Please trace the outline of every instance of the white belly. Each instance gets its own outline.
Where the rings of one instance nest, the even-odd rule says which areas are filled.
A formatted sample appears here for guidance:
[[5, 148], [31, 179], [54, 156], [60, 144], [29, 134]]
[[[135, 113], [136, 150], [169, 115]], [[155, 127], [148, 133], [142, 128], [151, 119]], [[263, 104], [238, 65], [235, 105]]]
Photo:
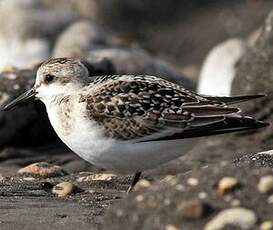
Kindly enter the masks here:
[[74, 152], [87, 161], [97, 166], [107, 169], [126, 173], [140, 171], [152, 168], [176, 158], [186, 153], [192, 145], [192, 140], [188, 139], [167, 141], [160, 141], [136, 143], [132, 143], [128, 141], [118, 141], [107, 138], [103, 135], [102, 129], [94, 122], [88, 120], [79, 114], [74, 114], [75, 119], [71, 128], [70, 132], [64, 131], [60, 124], [60, 118], [56, 116], [56, 112], [52, 109], [48, 109], [49, 119], [57, 134], [66, 145]]
[[167, 162], [185, 154], [191, 147], [193, 141], [189, 139], [185, 140], [162, 141], [158, 141], [141, 143], [135, 143], [121, 142], [115, 143], [109, 151], [101, 156], [101, 160], [103, 160], [104, 166], [109, 169], [121, 172], [132, 172], [141, 171], [157, 167], [159, 165]]

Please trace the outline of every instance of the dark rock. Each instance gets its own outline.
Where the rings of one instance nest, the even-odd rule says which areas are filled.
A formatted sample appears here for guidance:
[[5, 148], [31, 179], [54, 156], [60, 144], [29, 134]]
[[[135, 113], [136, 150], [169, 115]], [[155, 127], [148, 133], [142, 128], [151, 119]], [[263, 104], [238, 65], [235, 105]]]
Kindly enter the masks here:
[[238, 158], [234, 160], [235, 165], [239, 166], [242, 164], [248, 163], [250, 166], [255, 167], [269, 167], [273, 168], [273, 154], [269, 154], [265, 152], [260, 152], [262, 153], [254, 154], [248, 154]]
[[[266, 122], [271, 123], [273, 119], [272, 115], [273, 107], [272, 101], [273, 97], [272, 91], [273, 75], [273, 30], [271, 30], [273, 23], [273, 16], [272, 12], [265, 23], [263, 31], [253, 47], [249, 47], [238, 64], [232, 87], [232, 95], [242, 95], [263, 93], [268, 95], [261, 99], [246, 102], [238, 105], [242, 110], [243, 114], [249, 115]], [[184, 172], [193, 168], [198, 168], [210, 163], [218, 162], [221, 160], [233, 160], [241, 157], [246, 154], [259, 152], [268, 150], [273, 146], [272, 125], [267, 127], [249, 132], [243, 132], [232, 134], [228, 134], [211, 137], [201, 138], [196, 146], [184, 156], [170, 164], [165, 166], [154, 172], [158, 173], [159, 171], [173, 173]], [[272, 161], [271, 157], [265, 156], [259, 156], [260, 160], [253, 162], [253, 164], [265, 164], [270, 165]]]
[[[135, 230], [140, 229], [144, 230], [163, 229], [167, 225], [171, 223], [179, 229], [203, 229], [206, 224], [225, 209], [230, 209], [231, 213], [239, 213], [242, 209], [242, 214], [246, 214], [245, 218], [242, 217], [238, 223], [243, 225], [251, 222], [245, 221], [251, 219], [252, 229], [258, 228], [259, 224], [271, 218], [271, 205], [267, 201], [267, 195], [261, 195], [257, 188], [257, 184], [263, 176], [272, 175], [272, 168], [251, 167], [247, 162], [239, 166], [235, 166], [231, 163], [218, 162], [217, 164], [211, 165], [206, 168], [195, 170], [189, 173], [175, 176], [172, 179], [154, 183], [144, 191], [132, 193], [121, 202], [117, 203], [107, 211], [105, 219], [104, 229], [113, 230], [122, 228]], [[241, 185], [224, 196], [218, 194], [217, 189], [217, 185], [220, 179], [225, 177], [229, 177], [238, 178], [238, 182]], [[195, 178], [199, 183], [195, 186], [188, 185], [189, 178]], [[184, 218], [177, 214], [177, 210], [184, 210], [181, 212]], [[237, 216], [229, 215], [231, 219], [238, 220]], [[207, 209], [203, 209], [203, 204], [206, 204], [211, 208]], [[232, 210], [233, 206], [238, 206]], [[247, 215], [251, 213], [254, 215]], [[251, 216], [252, 218], [246, 218]]]
[[[170, 81], [174, 82], [192, 90], [195, 90], [195, 84], [184, 76], [172, 65], [158, 58], [151, 56], [144, 50], [140, 48], [125, 47], [124, 45], [116, 44], [114, 35], [106, 34], [104, 30], [96, 24], [86, 21], [79, 21], [72, 25], [60, 36], [55, 45], [53, 52], [53, 57], [86, 57], [89, 62], [93, 63], [105, 59], [109, 60], [116, 70], [116, 74], [147, 74], [162, 77]], [[78, 34], [78, 37], [73, 35]]]
[[[257, 102], [254, 101], [241, 106], [248, 114], [257, 116], [256, 118], [271, 122], [273, 117], [272, 118], [273, 105], [272, 101], [273, 97], [272, 88], [271, 86], [273, 82], [273, 71], [272, 67], [273, 63], [273, 10], [267, 18], [264, 25], [261, 33], [253, 47], [249, 47], [245, 55], [241, 59], [237, 69], [237, 73], [233, 82], [233, 86], [232, 90], [233, 94], [255, 94], [260, 93], [268, 95], [261, 100]], [[272, 126], [270, 126], [257, 138], [256, 145], [262, 144], [262, 145], [266, 143], [266, 147], [272, 146], [273, 142], [272, 133]]]
[[42, 1], [46, 6], [50, 8], [64, 10], [64, 9], [72, 11], [77, 13], [85, 18], [85, 17], [93, 19], [97, 16], [97, 1], [95, 0], [80, 0], [82, 1], [74, 0], [57, 0], [59, 1], [51, 0], [42, 0]]
[[209, 4], [199, 0], [192, 1], [178, 0], [174, 0], [170, 2], [167, 2], [163, 0], [159, 0], [155, 2], [152, 0], [143, 1], [133, 0], [124, 1], [118, 0], [102, 0], [97, 3], [98, 16], [104, 23], [114, 28], [122, 30], [138, 30], [144, 27], [151, 26], [155, 26], [159, 24], [162, 24], [166, 26], [177, 18], [179, 14], [183, 14], [184, 16], [196, 7], [203, 7]]
[[49, 182], [43, 182], [42, 184], [41, 182], [40, 188], [46, 191], [47, 192], [51, 191], [51, 189], [55, 186]]
[[[0, 148], [7, 146], [36, 146], [48, 143], [53, 143], [59, 141], [49, 122], [44, 105], [38, 101], [34, 101], [5, 112], [0, 110]], [[34, 84], [36, 72], [36, 68], [29, 70], [14, 70], [14, 72], [5, 72], [0, 74], [0, 92], [1, 98], [0, 107], [2, 107], [13, 99], [33, 86]]]
[[[179, 67], [189, 65], [200, 65], [207, 54], [215, 44], [219, 43], [231, 37], [245, 37], [259, 26], [267, 13], [269, 12], [273, 5], [270, 1], [257, 2], [250, 4], [245, 1], [202, 1], [198, 0], [194, 1], [177, 1], [177, 0], [166, 2], [162, 0], [155, 2], [151, 0], [146, 1], [130, 0], [126, 1], [118, 0], [103, 0], [97, 2], [98, 15], [97, 18], [99, 22], [113, 30], [121, 33], [140, 43], [140, 45], [155, 55], [162, 57]], [[203, 28], [206, 28], [206, 33], [202, 33]]]

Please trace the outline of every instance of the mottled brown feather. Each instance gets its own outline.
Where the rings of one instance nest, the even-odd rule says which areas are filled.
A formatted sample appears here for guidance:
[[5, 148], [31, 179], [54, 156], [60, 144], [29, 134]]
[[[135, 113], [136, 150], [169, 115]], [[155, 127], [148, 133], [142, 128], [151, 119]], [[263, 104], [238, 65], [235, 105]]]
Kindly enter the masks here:
[[104, 76], [95, 78], [92, 84], [86, 88], [85, 93], [82, 94], [79, 101], [81, 103], [85, 102], [89, 117], [105, 128], [105, 135], [116, 139], [127, 140], [142, 138], [150, 139], [155, 134], [173, 135], [176, 132], [181, 132], [197, 125], [200, 126], [221, 121], [226, 114], [239, 112], [237, 108], [228, 108], [224, 103], [217, 101], [211, 101], [177, 85], [162, 79], [150, 76], [119, 76]]

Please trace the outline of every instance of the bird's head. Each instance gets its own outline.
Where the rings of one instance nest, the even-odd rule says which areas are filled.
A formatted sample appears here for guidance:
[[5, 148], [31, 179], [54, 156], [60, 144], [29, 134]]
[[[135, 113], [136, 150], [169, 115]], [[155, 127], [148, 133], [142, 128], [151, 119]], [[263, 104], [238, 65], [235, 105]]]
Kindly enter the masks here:
[[63, 58], [55, 58], [45, 62], [40, 66], [37, 72], [36, 81], [34, 87], [33, 87], [36, 94], [35, 96], [41, 100], [45, 103], [49, 100], [58, 95], [70, 93], [84, 86], [89, 79], [89, 72], [85, 65], [81, 61], [77, 59]]
[[35, 85], [29, 90], [5, 106], [4, 110], [8, 110], [17, 105], [27, 101], [34, 98], [39, 99], [46, 104], [53, 100], [57, 96], [63, 94], [69, 93], [82, 87], [89, 79], [89, 73], [88, 69], [81, 60], [69, 58], [55, 58], [49, 60], [45, 62], [38, 68], [36, 78]]
[[36, 78], [35, 84], [32, 88], [15, 99], [4, 107], [4, 110], [8, 110], [12, 108], [17, 105], [35, 98], [40, 100], [47, 104], [51, 102], [57, 96], [63, 94], [68, 94], [72, 93], [85, 85], [92, 80], [92, 76], [109, 75], [116, 74], [115, 68], [111, 61], [105, 58], [98, 60], [94, 60], [88, 61], [84, 59], [64, 58], [53, 58], [46, 61], [38, 68]]

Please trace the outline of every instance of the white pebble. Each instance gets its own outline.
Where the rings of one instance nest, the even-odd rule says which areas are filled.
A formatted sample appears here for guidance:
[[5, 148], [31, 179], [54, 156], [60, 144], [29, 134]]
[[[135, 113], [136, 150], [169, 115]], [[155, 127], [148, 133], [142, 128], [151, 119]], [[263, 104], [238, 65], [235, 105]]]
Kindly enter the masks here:
[[64, 197], [69, 195], [75, 190], [75, 186], [70, 182], [62, 182], [53, 187], [52, 192], [52, 193], [57, 195], [59, 197]]
[[257, 221], [257, 218], [254, 212], [248, 209], [239, 207], [235, 207], [237, 208], [232, 208], [224, 210], [220, 212], [211, 220], [207, 223], [204, 229], [205, 230], [220, 230], [224, 228], [225, 226], [230, 225], [236, 226], [244, 230], [250, 229], [254, 229], [254, 226]]
[[206, 192], [201, 192], [198, 194], [198, 198], [201, 199], [206, 199], [208, 195]]
[[258, 189], [260, 193], [267, 193], [273, 190], [273, 176], [271, 175], [267, 175], [269, 176], [264, 176], [261, 178], [260, 179], [258, 185]]
[[272, 230], [273, 228], [273, 222], [271, 221], [267, 221], [263, 222], [260, 226], [260, 230]]
[[217, 192], [221, 195], [225, 194], [225, 193], [230, 191], [235, 188], [238, 184], [238, 180], [236, 178], [232, 177], [225, 177], [223, 178], [219, 181], [218, 186]]
[[187, 184], [191, 186], [197, 186], [199, 183], [198, 179], [194, 178], [190, 178], [187, 180]]

